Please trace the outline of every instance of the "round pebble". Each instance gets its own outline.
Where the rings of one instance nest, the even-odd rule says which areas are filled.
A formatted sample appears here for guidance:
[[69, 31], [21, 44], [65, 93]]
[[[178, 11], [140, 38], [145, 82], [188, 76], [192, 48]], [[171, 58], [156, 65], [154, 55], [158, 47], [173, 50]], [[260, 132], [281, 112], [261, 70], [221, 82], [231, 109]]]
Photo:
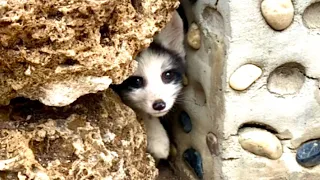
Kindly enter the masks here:
[[189, 28], [187, 35], [187, 41], [189, 45], [193, 48], [197, 50], [200, 49], [201, 43], [201, 35], [200, 30], [197, 24], [193, 23], [192, 23]]
[[296, 156], [296, 159], [299, 164], [305, 167], [312, 167], [320, 164], [320, 140], [312, 140], [314, 141], [307, 142], [303, 144], [298, 148]]
[[285, 29], [292, 23], [294, 14], [294, 9], [291, 0], [264, 0], [261, 4], [261, 8], [262, 14], [266, 21], [273, 29], [278, 30], [283, 30]]
[[240, 130], [239, 135], [239, 144], [240, 142], [242, 148], [254, 154], [261, 156], [267, 157], [267, 158], [275, 160], [280, 158], [282, 154], [282, 145], [280, 141], [276, 136], [269, 132], [263, 129], [255, 128], [244, 128]]
[[183, 78], [183, 85], [186, 86], [189, 84], [189, 81], [186, 75], [184, 73]]
[[209, 132], [206, 137], [206, 142], [209, 150], [212, 155], [218, 155], [219, 151], [218, 146], [218, 141], [216, 135], [211, 132]]
[[179, 120], [180, 124], [182, 127], [184, 131], [184, 132], [188, 133], [191, 132], [192, 128], [192, 125], [190, 117], [185, 111], [182, 111], [180, 114]]
[[173, 160], [177, 155], [177, 150], [175, 146], [176, 145], [170, 144], [170, 156]]
[[203, 172], [202, 159], [200, 153], [195, 150], [196, 149], [190, 148], [186, 150], [185, 151], [183, 154], [183, 158], [188, 165], [193, 169], [196, 175], [197, 175], [199, 179], [203, 179]]
[[240, 90], [239, 91], [247, 89], [250, 85], [254, 83], [262, 74], [262, 69], [252, 64], [245, 64], [239, 68], [230, 76], [229, 83], [230, 87], [236, 90]]

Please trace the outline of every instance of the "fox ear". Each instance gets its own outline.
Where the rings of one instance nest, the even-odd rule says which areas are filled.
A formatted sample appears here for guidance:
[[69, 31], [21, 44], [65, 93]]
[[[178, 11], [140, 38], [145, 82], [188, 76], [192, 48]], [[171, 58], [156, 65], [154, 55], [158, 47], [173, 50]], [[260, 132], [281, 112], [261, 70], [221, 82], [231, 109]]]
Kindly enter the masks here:
[[173, 14], [172, 18], [169, 22], [165, 27], [165, 28], [161, 30], [159, 34], [155, 37], [155, 42], [159, 43], [166, 48], [176, 52], [181, 56], [184, 58], [186, 53], [185, 54], [184, 43], [184, 35], [183, 22], [180, 16], [176, 10]]

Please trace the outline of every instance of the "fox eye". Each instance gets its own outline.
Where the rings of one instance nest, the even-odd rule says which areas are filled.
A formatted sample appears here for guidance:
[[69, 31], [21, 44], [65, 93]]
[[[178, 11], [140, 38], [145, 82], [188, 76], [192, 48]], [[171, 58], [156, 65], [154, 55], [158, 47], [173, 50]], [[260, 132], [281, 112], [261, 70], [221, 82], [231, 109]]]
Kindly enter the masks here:
[[172, 82], [176, 77], [177, 76], [176, 72], [175, 72], [171, 70], [167, 71], [166, 71], [162, 73], [161, 77], [163, 82], [167, 84], [168, 83]]
[[138, 76], [132, 76], [130, 77], [126, 80], [128, 84], [129, 87], [136, 88], [136, 89], [140, 88], [144, 86], [144, 79], [142, 77]]

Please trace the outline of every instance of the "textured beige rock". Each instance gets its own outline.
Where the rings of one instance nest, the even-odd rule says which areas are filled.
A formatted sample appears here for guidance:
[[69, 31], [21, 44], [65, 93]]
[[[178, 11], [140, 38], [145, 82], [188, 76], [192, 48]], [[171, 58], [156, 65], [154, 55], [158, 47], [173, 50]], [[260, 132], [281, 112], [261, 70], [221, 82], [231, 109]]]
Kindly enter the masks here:
[[230, 77], [229, 82], [230, 87], [236, 90], [244, 90], [246, 89], [252, 84], [262, 75], [262, 69], [252, 64], [245, 64], [237, 69]]
[[9, 106], [0, 108], [1, 119], [0, 128], [0, 177], [6, 179], [25, 179], [63, 179], [67, 180], [104, 179], [134, 180], [147, 179], [155, 179], [158, 173], [152, 157], [146, 153], [146, 136], [141, 124], [137, 121], [135, 113], [121, 102], [120, 98], [110, 90], [106, 92], [88, 95], [80, 98], [72, 104], [61, 108], [44, 106], [37, 101], [29, 101], [25, 99], [14, 99]]
[[201, 35], [200, 30], [197, 24], [196, 23], [192, 23], [189, 28], [187, 35], [187, 41], [190, 46], [195, 49], [199, 49], [201, 45]]
[[272, 159], [277, 159], [281, 157], [282, 153], [282, 147], [281, 143], [277, 137], [269, 132], [265, 130], [256, 128], [243, 128], [239, 133], [239, 144], [240, 142], [242, 148], [254, 154]]
[[[135, 71], [136, 63], [132, 58], [142, 49], [148, 46], [152, 40], [153, 35], [162, 28], [170, 20], [172, 11], [178, 6], [179, 2], [175, 0], [136, 0], [133, 5], [129, 0], [98, 0], [86, 1], [82, 0], [68, 1], [55, 0], [49, 1], [32, 0], [28, 1], [6, 0], [0, 2], [0, 104], [5, 105], [14, 97], [21, 96], [39, 100], [47, 105], [56, 106], [62, 106], [70, 103], [82, 95], [108, 88], [111, 79], [113, 83], [120, 83]], [[54, 88], [62, 86], [65, 91], [61, 94]], [[59, 95], [59, 99], [54, 98]]]
[[278, 30], [283, 30], [285, 29], [292, 23], [294, 14], [294, 9], [291, 0], [264, 0], [261, 4], [261, 10], [262, 14], [266, 21], [273, 29]]

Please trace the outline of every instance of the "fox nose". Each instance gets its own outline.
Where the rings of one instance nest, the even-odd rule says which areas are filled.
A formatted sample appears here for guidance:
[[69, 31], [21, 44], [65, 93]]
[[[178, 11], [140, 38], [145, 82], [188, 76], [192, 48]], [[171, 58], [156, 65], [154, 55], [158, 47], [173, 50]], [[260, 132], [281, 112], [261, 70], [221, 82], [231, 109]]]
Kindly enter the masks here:
[[154, 105], [152, 105], [154, 110], [160, 111], [164, 109], [165, 109], [166, 105], [166, 103], [162, 100], [157, 100], [152, 104]]

